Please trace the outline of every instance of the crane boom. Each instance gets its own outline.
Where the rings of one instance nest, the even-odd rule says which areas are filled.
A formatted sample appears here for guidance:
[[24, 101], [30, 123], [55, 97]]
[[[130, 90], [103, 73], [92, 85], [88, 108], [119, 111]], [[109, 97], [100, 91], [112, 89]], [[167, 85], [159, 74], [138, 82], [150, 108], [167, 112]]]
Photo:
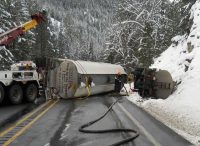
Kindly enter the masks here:
[[29, 21], [25, 23], [20, 26], [18, 26], [1, 34], [0, 35], [0, 46], [4, 46], [7, 45], [13, 41], [13, 40], [22, 35], [27, 31], [35, 27], [40, 23], [45, 20], [44, 19], [45, 12], [40, 12], [32, 15], [31, 16], [32, 20]]

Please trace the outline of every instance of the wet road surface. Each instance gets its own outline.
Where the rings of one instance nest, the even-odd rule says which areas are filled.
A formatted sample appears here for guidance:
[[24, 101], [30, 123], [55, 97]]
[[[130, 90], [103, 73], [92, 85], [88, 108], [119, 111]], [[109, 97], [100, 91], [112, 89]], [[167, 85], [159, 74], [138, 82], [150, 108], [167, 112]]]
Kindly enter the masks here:
[[34, 104], [30, 104], [24, 103], [20, 105], [14, 105], [8, 104], [4, 105], [0, 105], [0, 130], [3, 126], [4, 127], [8, 125], [14, 121], [18, 119], [23, 115], [29, 112], [38, 106]]
[[[44, 115], [37, 121], [25, 132], [9, 145], [14, 146], [49, 146], [47, 145], [56, 146], [107, 146], [130, 136], [130, 134], [125, 133], [113, 134], [115, 133], [97, 134], [92, 134], [80, 133], [78, 130], [80, 126], [101, 116], [116, 99], [116, 98], [103, 95], [101, 96], [96, 96], [83, 100], [61, 100], [57, 103]], [[124, 145], [129, 146], [151, 146], [155, 145], [160, 146], [190, 146], [191, 144], [145, 112], [130, 102], [126, 98], [122, 98], [122, 100], [114, 106], [112, 111], [103, 119], [97, 123], [87, 129], [99, 130], [115, 128], [130, 128], [139, 131], [140, 135], [137, 139], [132, 142]]]

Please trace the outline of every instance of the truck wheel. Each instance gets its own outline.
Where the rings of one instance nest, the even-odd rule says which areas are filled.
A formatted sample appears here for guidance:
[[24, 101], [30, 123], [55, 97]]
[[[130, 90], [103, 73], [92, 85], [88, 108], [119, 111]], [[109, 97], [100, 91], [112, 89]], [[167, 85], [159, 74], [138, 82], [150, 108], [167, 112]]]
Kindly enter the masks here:
[[38, 94], [38, 90], [37, 85], [32, 83], [33, 84], [29, 84], [26, 88], [25, 93], [26, 101], [31, 102], [32, 102], [36, 99]]
[[13, 85], [12, 85], [9, 90], [8, 96], [12, 104], [18, 104], [22, 102], [23, 96], [23, 91], [21, 86], [17, 84]]
[[0, 83], [0, 102], [1, 104], [4, 98], [5, 92], [3, 87]]

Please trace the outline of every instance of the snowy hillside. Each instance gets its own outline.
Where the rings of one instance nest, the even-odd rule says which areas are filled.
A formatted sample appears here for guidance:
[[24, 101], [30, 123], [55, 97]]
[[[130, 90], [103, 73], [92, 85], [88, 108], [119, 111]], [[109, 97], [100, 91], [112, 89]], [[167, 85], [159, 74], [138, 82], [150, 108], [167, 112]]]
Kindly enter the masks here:
[[200, 0], [197, 0], [195, 4], [192, 6], [190, 19], [193, 19], [193, 24], [190, 30], [190, 34], [187, 36], [177, 36], [172, 39], [172, 44], [166, 51], [162, 53], [160, 57], [156, 59], [154, 64], [151, 66], [154, 68], [164, 69], [169, 71], [174, 79], [178, 84], [177, 89], [168, 99], [164, 100], [155, 100], [151, 99], [141, 103], [137, 102], [140, 97], [133, 95], [130, 99], [135, 102], [153, 115], [167, 125], [197, 145], [200, 145], [200, 82]]
[[[111, 24], [112, 18], [115, 11], [115, 7], [118, 3], [118, 0], [114, 1], [104, 0], [59, 0], [60, 1], [50, 0], [43, 1], [37, 0], [23, 0], [19, 1], [11, 0], [4, 0], [0, 2], [0, 33], [4, 32], [10, 29], [20, 25], [30, 20], [31, 13], [32, 15], [43, 9], [47, 11], [46, 20], [42, 24], [31, 30], [27, 32], [24, 36], [20, 37], [7, 46], [6, 45], [6, 49], [10, 51], [14, 56], [12, 59], [16, 61], [21, 60], [33, 60], [37, 57], [42, 57], [46, 56], [51, 57], [57, 57], [74, 59], [91, 60], [96, 61], [101, 60], [105, 46], [105, 42], [107, 30]], [[9, 58], [0, 52], [4, 59], [0, 59], [0, 63], [4, 65], [7, 69], [11, 62], [8, 62]], [[0, 66], [1, 70], [5, 67]]]
[[118, 2], [118, 0], [113, 1], [105, 0], [100, 0], [102, 1], [96, 0], [61, 0], [58, 2], [54, 0], [50, 0], [42, 1], [38, 0], [39, 5], [46, 9], [51, 16], [56, 19], [62, 22], [63, 28], [64, 41], [65, 41], [63, 46], [58, 46], [61, 48], [66, 48], [66, 53], [65, 57], [73, 59], [90, 60], [101, 60], [99, 55], [103, 53], [105, 47], [105, 43], [106, 35], [108, 30], [107, 29], [111, 23], [111, 19], [114, 11], [115, 11], [114, 7]]

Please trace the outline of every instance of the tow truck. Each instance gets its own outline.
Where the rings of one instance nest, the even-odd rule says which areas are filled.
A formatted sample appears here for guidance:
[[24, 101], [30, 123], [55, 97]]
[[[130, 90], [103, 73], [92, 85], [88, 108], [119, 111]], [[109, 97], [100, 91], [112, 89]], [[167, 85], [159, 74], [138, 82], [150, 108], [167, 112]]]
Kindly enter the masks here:
[[[31, 61], [22, 61], [11, 65], [11, 69], [7, 71], [0, 71], [0, 103], [2, 103], [4, 99], [9, 99], [9, 101], [13, 104], [17, 104], [21, 103], [23, 99], [24, 99], [29, 102], [33, 102], [36, 98], [38, 95], [39, 88], [41, 87], [40, 84], [41, 76], [36, 70], [36, 64]], [[31, 15], [31, 20], [23, 24], [5, 32], [1, 34], [0, 35], [0, 46], [6, 46], [8, 45], [14, 40], [20, 36], [24, 35], [27, 31], [37, 26], [45, 20], [45, 11], [42, 11]]]

